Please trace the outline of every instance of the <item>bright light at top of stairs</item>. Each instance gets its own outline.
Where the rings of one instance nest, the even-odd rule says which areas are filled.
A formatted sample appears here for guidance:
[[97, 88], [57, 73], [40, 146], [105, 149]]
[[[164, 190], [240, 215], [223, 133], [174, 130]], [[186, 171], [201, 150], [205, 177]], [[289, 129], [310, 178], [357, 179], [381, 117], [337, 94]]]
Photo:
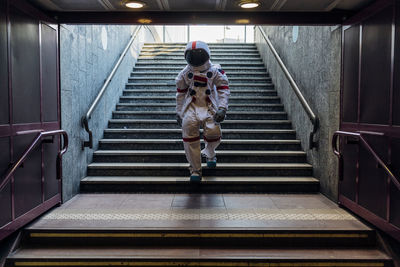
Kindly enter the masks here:
[[140, 9], [138, 8], [143, 8], [145, 4], [143, 2], [135, 1], [129, 1], [125, 3], [125, 6], [129, 8]]
[[240, 7], [243, 8], [248, 9], [255, 8], [259, 6], [259, 2], [255, 1], [241, 1], [239, 4]]

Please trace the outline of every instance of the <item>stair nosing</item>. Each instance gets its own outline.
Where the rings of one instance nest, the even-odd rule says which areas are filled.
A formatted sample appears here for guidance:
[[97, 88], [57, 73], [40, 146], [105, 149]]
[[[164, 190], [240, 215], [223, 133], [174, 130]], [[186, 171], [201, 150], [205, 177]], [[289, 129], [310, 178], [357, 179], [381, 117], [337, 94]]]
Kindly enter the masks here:
[[[299, 140], [294, 139], [292, 140], [272, 140], [264, 139], [266, 140], [259, 139], [261, 140], [255, 139], [225, 139], [221, 142], [225, 143], [236, 144], [234, 143], [240, 144], [244, 143], [245, 144], [253, 144], [251, 143], [258, 144], [299, 144], [302, 142]], [[100, 143], [108, 143], [110, 144], [123, 142], [121, 143], [149, 143], [153, 142], [160, 143], [181, 143], [183, 139], [120, 139], [112, 138], [108, 139], [104, 138], [99, 140]]]
[[[236, 133], [295, 133], [296, 131], [292, 129], [250, 129], [252, 130], [246, 129], [221, 129], [223, 134], [224, 133], [231, 133], [229, 132]], [[182, 129], [175, 128], [175, 129], [153, 128], [131, 128], [127, 129], [111, 128], [107, 128], [103, 131], [110, 132], [148, 132], [152, 131], [159, 132], [177, 132], [181, 133]], [[202, 132], [202, 130], [199, 131]]]
[[[242, 111], [229, 111], [228, 115], [229, 114], [242, 115], [279, 115], [288, 114], [284, 111], [253, 111], [255, 112], [246, 111], [240, 112]], [[113, 113], [118, 114], [165, 114], [169, 115], [173, 114], [173, 115], [177, 113], [174, 111], [122, 111], [114, 110]]]
[[[202, 176], [202, 183], [218, 183], [235, 182], [239, 183], [272, 184], [272, 183], [277, 184], [277, 183], [284, 184], [315, 184], [319, 183], [319, 180], [311, 176], [307, 177], [307, 176], [302, 177], [294, 176], [281, 177], [277, 176], [257, 176], [253, 177], [229, 176]], [[171, 183], [176, 182], [180, 183], [184, 179], [189, 181], [190, 180], [181, 176], [85, 176], [81, 181], [82, 184], [97, 184], [101, 183], [112, 184], [143, 183]]]
[[[236, 103], [232, 104], [229, 104], [230, 107], [240, 107], [244, 106], [255, 107], [276, 107], [278, 106], [283, 107], [283, 104], [281, 103], [266, 103], [268, 104], [262, 103], [251, 104], [249, 103], [243, 103], [241, 104]], [[117, 106], [119, 105], [124, 106], [136, 106], [134, 107], [141, 106], [169, 106], [174, 107], [177, 105], [174, 103], [118, 103]]]
[[[230, 96], [229, 99], [232, 100], [252, 100], [256, 99], [267, 100], [278, 100], [281, 98], [278, 96]], [[125, 96], [123, 95], [119, 97], [122, 99], [145, 99], [156, 100], [160, 99], [165, 100], [174, 100], [177, 98], [174, 96]]]
[[[89, 170], [90, 169], [145, 169], [149, 168], [156, 169], [164, 169], [185, 168], [185, 169], [189, 167], [189, 163], [125, 163], [115, 162], [111, 163], [107, 162], [101, 163], [93, 162], [88, 165]], [[312, 165], [305, 163], [218, 163], [217, 168], [222, 169], [226, 168], [233, 169], [244, 169], [248, 168], [257, 169], [303, 169], [308, 170], [312, 169]], [[208, 166], [203, 162], [202, 167], [205, 168]]]
[[[305, 156], [306, 152], [299, 150], [295, 151], [289, 150], [281, 150], [277, 151], [271, 150], [259, 150], [255, 151], [249, 150], [217, 150], [217, 156], [231, 156], [235, 155], [258, 156]], [[100, 150], [100, 149], [93, 152], [93, 155], [126, 155], [185, 155], [185, 150]]]

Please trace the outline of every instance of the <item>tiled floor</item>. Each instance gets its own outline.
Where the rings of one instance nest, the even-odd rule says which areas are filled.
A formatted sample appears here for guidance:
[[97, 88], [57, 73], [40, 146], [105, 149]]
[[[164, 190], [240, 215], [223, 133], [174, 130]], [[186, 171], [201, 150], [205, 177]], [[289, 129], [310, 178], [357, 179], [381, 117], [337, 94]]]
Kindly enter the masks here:
[[302, 195], [296, 194], [290, 195], [274, 194], [142, 194], [80, 194], [60, 207], [53, 210], [30, 227], [33, 228], [152, 228], [156, 227], [169, 228], [216, 228], [220, 229], [231, 228], [262, 228], [285, 229], [323, 229], [364, 230], [368, 228], [351, 215], [320, 194]]

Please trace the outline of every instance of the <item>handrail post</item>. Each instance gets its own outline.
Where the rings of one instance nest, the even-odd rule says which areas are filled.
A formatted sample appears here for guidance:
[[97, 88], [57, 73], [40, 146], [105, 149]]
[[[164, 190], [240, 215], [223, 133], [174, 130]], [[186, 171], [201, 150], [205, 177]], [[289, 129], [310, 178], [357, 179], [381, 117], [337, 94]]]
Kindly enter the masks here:
[[139, 25], [135, 30], [135, 31], [131, 36], [130, 40], [121, 54], [117, 62], [108, 76], [100, 90], [98, 94], [93, 102], [90, 106], [86, 114], [82, 117], [81, 122], [83, 128], [85, 129], [89, 136], [89, 140], [87, 141], [83, 141], [82, 144], [82, 149], [83, 151], [85, 147], [93, 148], [93, 134], [89, 127], [89, 121], [91, 118], [91, 116], [104, 94], [107, 88], [121, 63], [129, 49], [138, 35], [139, 32], [143, 25]]
[[314, 139], [314, 137], [319, 128], [319, 119], [312, 110], [310, 106], [305, 98], [301, 92], [297, 84], [290, 73], [277, 52], [272, 43], [268, 37], [263, 29], [259, 26], [257, 26], [260, 32], [267, 44], [278, 63], [278, 64], [284, 73], [292, 88], [294, 92], [310, 120], [313, 125], [313, 129], [309, 136], [309, 149], [317, 148], [317, 143]]

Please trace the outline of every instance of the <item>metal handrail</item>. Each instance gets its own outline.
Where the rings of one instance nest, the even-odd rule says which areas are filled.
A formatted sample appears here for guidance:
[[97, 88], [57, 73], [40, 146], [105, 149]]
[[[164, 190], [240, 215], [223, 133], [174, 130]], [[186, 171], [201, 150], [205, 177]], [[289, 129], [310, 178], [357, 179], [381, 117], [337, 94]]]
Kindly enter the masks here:
[[41, 131], [36, 137], [31, 144], [23, 154], [18, 161], [11, 166], [7, 172], [0, 185], [0, 191], [2, 191], [11, 178], [15, 172], [24, 162], [28, 156], [39, 143], [42, 139], [46, 137], [51, 136], [62, 135], [63, 137], [63, 149], [58, 153], [57, 158], [57, 180], [61, 179], [62, 175], [61, 161], [63, 154], [67, 151], [68, 147], [68, 135], [66, 131], [62, 130], [56, 130], [52, 131]]
[[309, 148], [312, 149], [316, 147], [316, 143], [314, 140], [314, 136], [317, 131], [319, 127], [319, 119], [312, 110], [306, 99], [305, 99], [298, 86], [282, 60], [268, 37], [262, 27], [257, 26], [270, 49], [278, 63], [284, 73], [290, 84], [293, 90], [313, 125], [313, 129], [309, 137]]
[[340, 162], [339, 163], [340, 180], [343, 180], [343, 157], [339, 150], [337, 148], [337, 138], [340, 136], [345, 136], [354, 137], [361, 141], [363, 144], [372, 155], [380, 166], [382, 167], [389, 176], [394, 185], [396, 186], [399, 191], [400, 189], [400, 182], [389, 168], [377, 154], [374, 150], [364, 138], [361, 133], [350, 132], [342, 131], [336, 131], [333, 135], [332, 142], [332, 146], [333, 152], [338, 158]]
[[91, 118], [91, 116], [100, 101], [112, 79], [117, 70], [129, 49], [133, 42], [136, 38], [139, 32], [143, 25], [139, 25], [135, 30], [135, 31], [131, 36], [131, 37], [126, 46], [112, 70], [105, 81], [98, 94], [89, 108], [86, 114], [82, 117], [81, 121], [82, 125], [86, 131], [89, 135], [89, 140], [83, 142], [82, 149], [86, 147], [93, 148], [93, 136], [92, 132], [89, 127], [89, 121]]

